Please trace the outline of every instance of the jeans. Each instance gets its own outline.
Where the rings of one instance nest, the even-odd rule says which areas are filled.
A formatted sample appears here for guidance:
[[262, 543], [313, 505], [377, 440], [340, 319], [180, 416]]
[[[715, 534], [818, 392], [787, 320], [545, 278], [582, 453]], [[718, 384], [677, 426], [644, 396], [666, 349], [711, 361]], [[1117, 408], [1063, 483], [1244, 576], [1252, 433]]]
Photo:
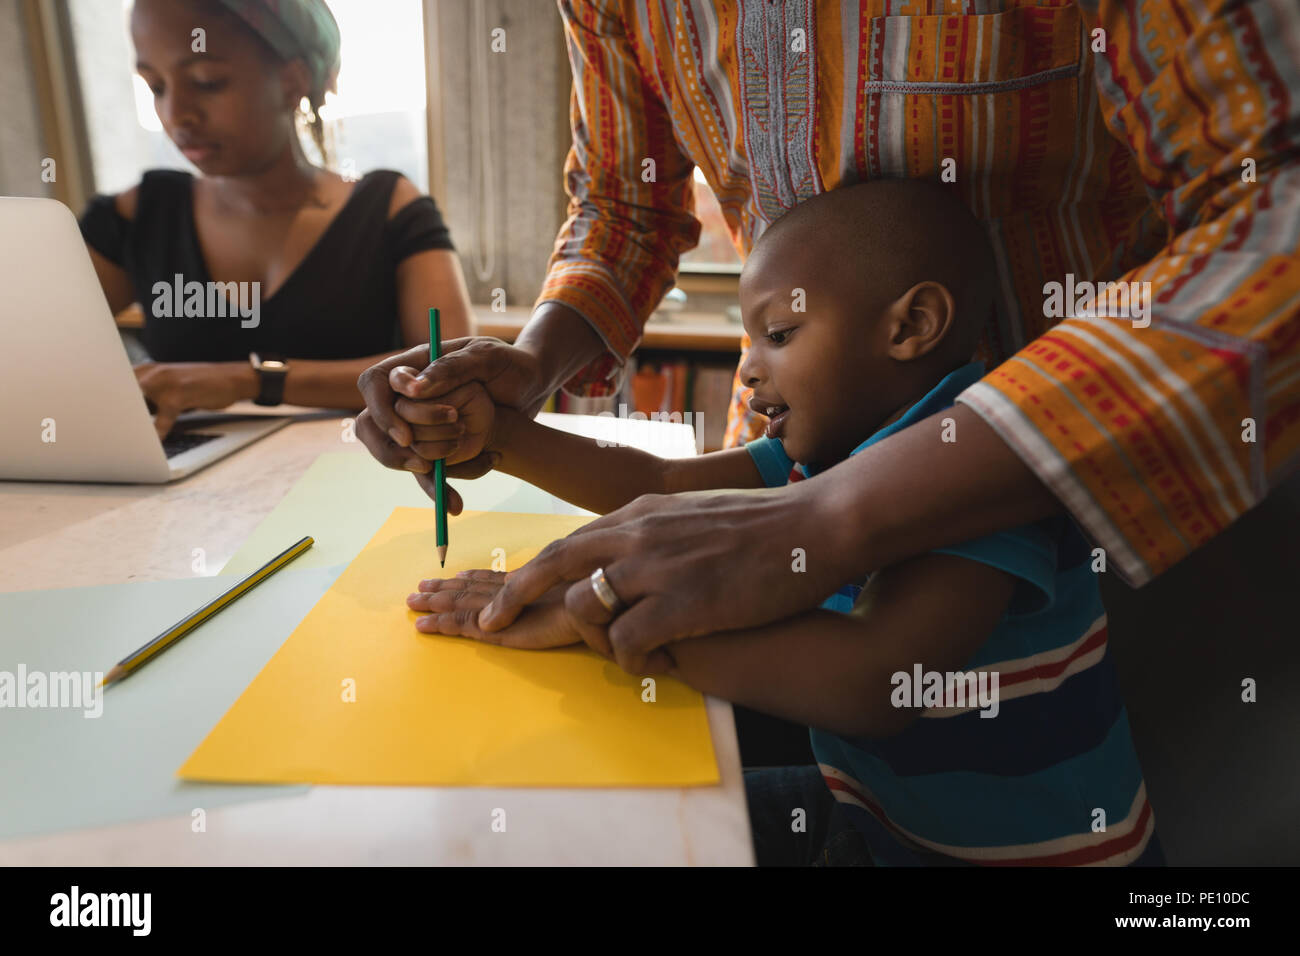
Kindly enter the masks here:
[[844, 808], [834, 799], [817, 765], [769, 768], [745, 771], [744, 780], [757, 862], [758, 866], [870, 866], [872, 861], [866, 842], [846, 816]]

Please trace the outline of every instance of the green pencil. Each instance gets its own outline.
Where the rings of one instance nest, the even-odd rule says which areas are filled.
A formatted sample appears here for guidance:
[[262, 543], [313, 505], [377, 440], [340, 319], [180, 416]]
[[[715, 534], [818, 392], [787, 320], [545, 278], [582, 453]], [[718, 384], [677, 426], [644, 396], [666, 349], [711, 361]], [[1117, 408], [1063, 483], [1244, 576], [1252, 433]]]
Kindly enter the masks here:
[[[445, 567], [445, 561], [448, 544], [444, 459], [437, 459], [434, 464], [436, 495], [435, 499], [436, 513], [436, 541], [441, 567]], [[430, 343], [430, 364], [434, 363], [440, 356], [441, 349], [439, 312], [438, 308], [430, 308], [429, 313]]]

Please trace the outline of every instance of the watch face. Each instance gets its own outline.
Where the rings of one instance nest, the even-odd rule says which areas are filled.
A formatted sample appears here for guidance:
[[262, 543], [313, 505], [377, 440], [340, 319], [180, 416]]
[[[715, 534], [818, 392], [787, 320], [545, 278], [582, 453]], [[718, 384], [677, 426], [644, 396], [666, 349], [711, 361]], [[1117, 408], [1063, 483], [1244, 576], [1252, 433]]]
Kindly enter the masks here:
[[285, 369], [285, 362], [278, 360], [271, 360], [270, 359], [262, 361], [261, 366], [264, 370], [271, 371], [277, 371]]

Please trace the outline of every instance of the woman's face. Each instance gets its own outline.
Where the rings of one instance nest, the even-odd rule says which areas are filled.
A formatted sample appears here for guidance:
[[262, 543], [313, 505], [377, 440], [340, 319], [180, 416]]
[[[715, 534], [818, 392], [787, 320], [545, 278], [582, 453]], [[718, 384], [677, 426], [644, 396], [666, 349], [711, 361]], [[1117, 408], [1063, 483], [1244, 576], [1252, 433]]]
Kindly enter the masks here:
[[213, 12], [207, 5], [173, 0], [137, 0], [131, 15], [131, 30], [137, 58], [137, 69], [154, 94], [156, 112], [166, 132], [187, 159], [208, 176], [233, 176], [257, 171], [275, 160], [294, 136], [293, 111], [303, 94], [301, 64], [275, 63], [270, 51], [228, 16]]

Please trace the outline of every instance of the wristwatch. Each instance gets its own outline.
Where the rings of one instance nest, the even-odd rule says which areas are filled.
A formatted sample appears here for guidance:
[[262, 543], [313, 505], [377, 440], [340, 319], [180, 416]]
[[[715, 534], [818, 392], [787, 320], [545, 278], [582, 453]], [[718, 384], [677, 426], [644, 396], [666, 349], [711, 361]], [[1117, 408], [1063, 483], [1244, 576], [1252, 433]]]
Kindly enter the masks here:
[[249, 358], [251, 366], [258, 374], [260, 385], [259, 395], [253, 400], [257, 405], [272, 406], [282, 404], [285, 380], [290, 366], [281, 356], [268, 354], [260, 355], [256, 352], [251, 352]]

